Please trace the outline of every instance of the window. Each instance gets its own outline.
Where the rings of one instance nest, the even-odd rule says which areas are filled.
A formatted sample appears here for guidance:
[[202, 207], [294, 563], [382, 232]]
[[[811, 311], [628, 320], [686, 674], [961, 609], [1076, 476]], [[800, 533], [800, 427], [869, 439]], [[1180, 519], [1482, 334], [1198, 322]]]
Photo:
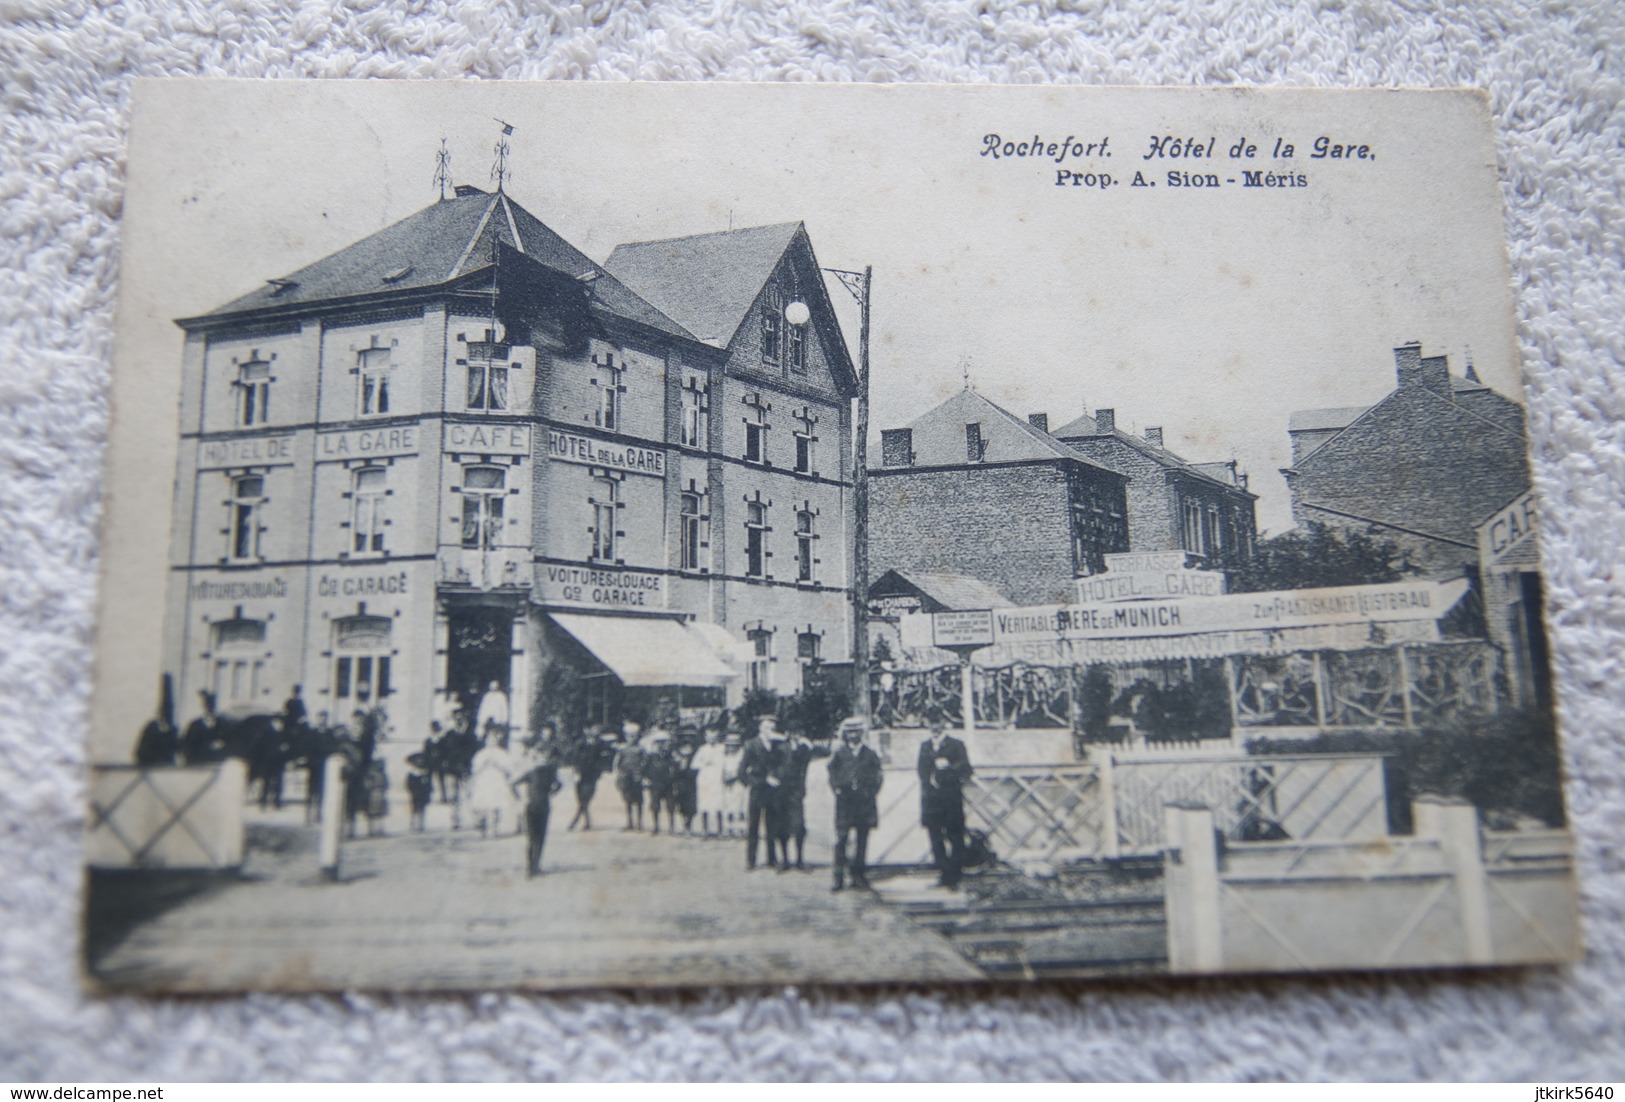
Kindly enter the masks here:
[[595, 423], [598, 427], [610, 430], [620, 430], [623, 426], [622, 398], [625, 390], [623, 379], [626, 372], [625, 362], [616, 365], [614, 352], [605, 354], [601, 361], [597, 355], [593, 356], [593, 363], [600, 368], [601, 375], [591, 381], [600, 388], [598, 408], [594, 412]]
[[239, 366], [239, 376], [235, 384], [238, 389], [238, 421], [240, 425], [247, 426], [267, 423], [269, 410], [270, 362], [259, 359], [257, 349], [248, 361]]
[[776, 284], [769, 284], [764, 294], [762, 318], [762, 351], [764, 362], [776, 363], [780, 358], [784, 324], [784, 306], [782, 294]]
[[1202, 533], [1202, 510], [1200, 504], [1185, 499], [1181, 504], [1183, 535], [1183, 544], [1185, 549], [1199, 554], [1203, 552]]
[[261, 620], [241, 618], [240, 613], [232, 619], [216, 622], [211, 629], [211, 653], [214, 661], [212, 687], [219, 708], [236, 703], [253, 703], [261, 691], [265, 661], [266, 622]]
[[813, 473], [814, 439], [804, 434], [796, 434], [795, 472], [809, 474]]
[[359, 705], [388, 696], [391, 692], [392, 621], [386, 617], [368, 616], [352, 616], [335, 621], [335, 653], [333, 692], [337, 701]]
[[979, 423], [966, 423], [965, 430], [967, 461], [974, 463], [982, 461], [985, 449], [981, 433], [981, 427]]
[[754, 691], [771, 690], [772, 632], [765, 629], [755, 629], [746, 634], [752, 649], [752, 656], [748, 672], [749, 688]]
[[790, 370], [797, 373], [805, 373], [807, 369], [806, 364], [807, 324], [787, 324], [786, 329], [786, 357]]
[[745, 460], [750, 462], [766, 464], [766, 426], [758, 423], [746, 423]]
[[746, 544], [747, 566], [747, 575], [751, 577], [766, 577], [766, 538], [769, 530], [767, 526], [767, 505], [759, 501], [747, 502], [747, 540]]
[[593, 479], [594, 492], [589, 499], [592, 511], [592, 535], [591, 558], [601, 560], [614, 560], [616, 556], [616, 533], [617, 481], [609, 478]]
[[798, 580], [802, 582], [814, 581], [815, 569], [814, 549], [816, 537], [814, 530], [815, 516], [813, 512], [804, 510], [797, 513], [796, 535], [797, 547]]
[[680, 568], [684, 570], [697, 570], [700, 566], [701, 538], [701, 509], [700, 495], [696, 493], [685, 493], [681, 495], [680, 510], [680, 535], [681, 557]]
[[807, 631], [799, 634], [797, 638], [797, 649], [798, 659], [805, 663], [817, 663], [821, 657], [821, 635], [815, 632]]
[[696, 448], [705, 448], [704, 393], [696, 387], [684, 388], [681, 427], [681, 442], [684, 446]]
[[468, 364], [468, 383], [466, 408], [470, 410], [503, 411], [509, 409], [509, 364], [471, 360]]
[[361, 350], [358, 355], [359, 395], [358, 409], [360, 416], [371, 416], [388, 414], [391, 410], [391, 349], [373, 347]]
[[384, 468], [362, 468], [355, 472], [353, 481], [352, 550], [358, 554], [374, 554], [385, 550], [384, 534], [385, 521], [384, 510], [386, 472]]
[[498, 546], [503, 524], [505, 489], [505, 470], [493, 467], [472, 467], [464, 469], [462, 547], [489, 550]]
[[234, 480], [232, 499], [230, 503], [229, 548], [231, 559], [259, 558], [261, 543], [260, 514], [265, 503], [263, 476], [245, 476]]

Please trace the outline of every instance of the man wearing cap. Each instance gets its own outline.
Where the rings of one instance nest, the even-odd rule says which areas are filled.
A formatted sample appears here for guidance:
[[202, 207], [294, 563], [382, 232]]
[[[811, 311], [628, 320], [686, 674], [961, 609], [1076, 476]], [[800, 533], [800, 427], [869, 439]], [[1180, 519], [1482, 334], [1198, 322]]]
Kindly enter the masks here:
[[[840, 724], [841, 745], [834, 751], [829, 766], [829, 780], [835, 796], [835, 828], [836, 838], [833, 891], [843, 891], [848, 879], [854, 888], [867, 888], [866, 851], [869, 832], [878, 825], [877, 797], [883, 783], [882, 764], [878, 754], [864, 742], [866, 723], [860, 717], [849, 717]], [[848, 835], [854, 841], [849, 864], [848, 856]]]
[[928, 833], [935, 865], [939, 873], [938, 885], [950, 889], [957, 888], [961, 877], [964, 855], [965, 826], [962, 787], [973, 773], [963, 741], [946, 734], [946, 726], [940, 719], [932, 721], [930, 737], [921, 743], [917, 766], [921, 792], [921, 821]]

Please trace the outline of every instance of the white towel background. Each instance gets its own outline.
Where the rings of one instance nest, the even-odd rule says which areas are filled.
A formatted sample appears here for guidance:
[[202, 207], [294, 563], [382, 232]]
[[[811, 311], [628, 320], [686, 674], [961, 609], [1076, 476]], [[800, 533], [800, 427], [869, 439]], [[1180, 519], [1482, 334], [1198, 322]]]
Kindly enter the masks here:
[[[1625, 391], [1625, 228], [1625, 4], [1601, 3], [1388, 4], [1364, 0], [1262, 4], [1162, 1], [998, 4], [990, 0], [820, 4], [639, 2], [578, 5], [417, 0], [406, 15], [383, 4], [0, 0], [0, 781], [0, 1080], [407, 1078], [1479, 1078], [1582, 1082], [1625, 1078], [1625, 791]], [[1487, 87], [1492, 95], [1540, 490], [1573, 824], [1578, 833], [1588, 957], [1574, 968], [1523, 973], [1068, 985], [978, 990], [756, 990], [670, 995], [88, 999], [76, 982], [83, 745], [92, 668], [99, 515], [129, 79], [160, 74], [308, 77], [681, 79]]]

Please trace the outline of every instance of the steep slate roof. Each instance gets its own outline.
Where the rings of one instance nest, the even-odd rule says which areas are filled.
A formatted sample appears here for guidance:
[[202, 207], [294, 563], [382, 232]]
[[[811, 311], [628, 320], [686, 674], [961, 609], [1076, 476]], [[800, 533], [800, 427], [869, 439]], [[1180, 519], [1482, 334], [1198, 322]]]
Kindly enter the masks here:
[[439, 201], [330, 255], [191, 321], [218, 318], [254, 311], [275, 310], [326, 301], [389, 294], [438, 286], [490, 266], [494, 241], [500, 241], [571, 278], [594, 272], [591, 290], [596, 305], [620, 317], [639, 322], [670, 335], [693, 339], [689, 332], [632, 291], [506, 195], [467, 188], [456, 197]]
[[[1233, 480], [1229, 462], [1193, 463], [1165, 448], [1154, 445], [1143, 437], [1118, 429], [1109, 434], [1100, 433], [1097, 423], [1092, 416], [1085, 414], [1048, 434], [1060, 441], [1093, 437], [1114, 439], [1138, 451], [1164, 467], [1203, 479], [1243, 493], [1249, 493]], [[1098, 462], [1109, 465], [1109, 461], [1096, 458]]]
[[[1291, 467], [1284, 469], [1299, 507], [1324, 509], [1357, 519], [1413, 530], [1424, 535], [1475, 546], [1477, 525], [1530, 486], [1524, 435], [1421, 385], [1400, 386]], [[1472, 478], [1442, 477], [1437, 465], [1415, 449], [1417, 444], [1442, 450], [1472, 470]], [[1349, 485], [1334, 481], [1323, 486], [1314, 477], [1324, 469], [1334, 474], [1344, 469], [1362, 469], [1366, 477]], [[1409, 413], [1427, 417], [1428, 433], [1418, 441]]]
[[640, 295], [686, 327], [697, 338], [720, 349], [727, 347], [802, 225], [793, 222], [685, 237], [617, 245], [604, 266]]
[[[924, 572], [912, 570], [894, 569], [886, 573], [895, 576], [949, 610], [967, 610], [1012, 607], [1013, 602], [988, 582], [962, 574], [943, 572]], [[875, 584], [879, 584], [887, 575], [882, 575]]]
[[1290, 414], [1288, 432], [1307, 431], [1320, 431], [1343, 428], [1369, 409], [1369, 405], [1358, 407], [1333, 407], [1295, 411]]
[[[1052, 437], [970, 389], [965, 389], [910, 423], [916, 467], [959, 466], [967, 464], [964, 424], [980, 423], [983, 446], [982, 463], [1065, 459], [1103, 470], [1110, 469], [1079, 454]], [[887, 471], [905, 468], [879, 468]]]

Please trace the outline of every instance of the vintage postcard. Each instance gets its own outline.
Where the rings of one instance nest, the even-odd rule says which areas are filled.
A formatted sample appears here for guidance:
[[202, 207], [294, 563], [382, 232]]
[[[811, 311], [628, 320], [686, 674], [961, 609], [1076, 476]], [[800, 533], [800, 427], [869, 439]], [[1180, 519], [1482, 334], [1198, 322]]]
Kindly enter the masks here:
[[904, 981], [1498, 965], [1573, 960], [1581, 946], [1554, 722], [1530, 467], [1490, 115], [1482, 94], [1004, 87], [173, 81], [139, 83], [133, 104], [89, 799], [84, 972], [99, 991], [404, 990]]

